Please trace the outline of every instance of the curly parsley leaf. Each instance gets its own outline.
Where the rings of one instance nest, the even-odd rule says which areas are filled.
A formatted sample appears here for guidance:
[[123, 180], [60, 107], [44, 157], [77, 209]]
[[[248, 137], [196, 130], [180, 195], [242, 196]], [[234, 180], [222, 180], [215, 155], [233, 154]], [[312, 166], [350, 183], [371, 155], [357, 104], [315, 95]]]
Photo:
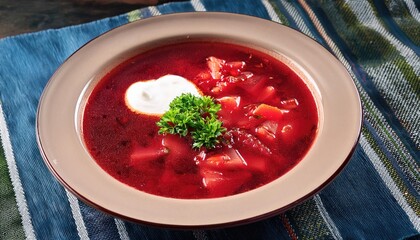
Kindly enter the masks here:
[[219, 137], [227, 130], [222, 126], [222, 122], [217, 119], [217, 112], [221, 109], [221, 105], [214, 102], [212, 98], [208, 96], [198, 97], [191, 94], [183, 94], [180, 96], [175, 98], [170, 104], [170, 108], [161, 118], [157, 123], [157, 126], [160, 127], [159, 134], [169, 133], [170, 134], [178, 134], [184, 137], [189, 134], [194, 141], [193, 148], [198, 148], [205, 147], [209, 149], [214, 147], [220, 142]]

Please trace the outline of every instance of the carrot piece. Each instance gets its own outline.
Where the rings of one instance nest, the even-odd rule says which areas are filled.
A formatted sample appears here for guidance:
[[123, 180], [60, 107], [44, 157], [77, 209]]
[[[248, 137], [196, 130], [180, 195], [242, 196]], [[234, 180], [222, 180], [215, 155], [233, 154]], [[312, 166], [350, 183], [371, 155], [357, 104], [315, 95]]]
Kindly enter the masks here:
[[279, 108], [269, 105], [265, 104], [261, 104], [253, 111], [253, 115], [270, 120], [276, 121], [280, 119], [281, 118], [283, 114], [281, 110]]

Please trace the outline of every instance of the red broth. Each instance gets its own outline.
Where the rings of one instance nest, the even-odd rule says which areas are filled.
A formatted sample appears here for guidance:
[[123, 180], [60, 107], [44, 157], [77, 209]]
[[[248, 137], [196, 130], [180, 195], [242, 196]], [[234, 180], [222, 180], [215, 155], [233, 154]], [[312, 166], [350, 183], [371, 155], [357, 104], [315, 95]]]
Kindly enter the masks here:
[[[217, 42], [190, 42], [169, 45], [146, 51], [122, 63], [101, 79], [90, 95], [84, 110], [83, 121], [83, 136], [88, 150], [97, 163], [109, 174], [120, 181], [141, 191], [165, 197], [193, 199], [223, 197], [248, 191], [269, 183], [283, 175], [300, 162], [308, 151], [316, 136], [318, 124], [318, 113], [315, 101], [309, 89], [300, 77], [286, 65], [269, 55], [243, 46]], [[219, 118], [227, 130], [222, 137], [222, 143], [212, 150], [192, 149], [191, 139], [172, 135], [160, 135], [156, 124], [160, 117], [135, 113], [126, 107], [124, 98], [127, 88], [133, 83], [140, 80], [156, 79], [167, 74], [179, 75], [195, 83], [204, 94], [213, 97], [222, 107], [218, 114]]]

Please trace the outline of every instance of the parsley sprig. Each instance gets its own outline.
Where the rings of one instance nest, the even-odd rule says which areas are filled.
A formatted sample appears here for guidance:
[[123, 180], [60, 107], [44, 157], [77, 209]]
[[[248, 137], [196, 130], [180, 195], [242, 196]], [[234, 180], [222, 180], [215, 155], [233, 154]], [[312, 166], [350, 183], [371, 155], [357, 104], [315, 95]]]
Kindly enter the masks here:
[[178, 134], [184, 137], [189, 134], [193, 140], [193, 148], [200, 148], [203, 146], [208, 149], [213, 148], [220, 142], [219, 137], [227, 130], [222, 126], [222, 122], [217, 119], [217, 112], [221, 109], [221, 105], [214, 102], [213, 98], [207, 96], [199, 97], [189, 93], [176, 97], [170, 104], [170, 108], [161, 118], [157, 123], [157, 126], [160, 127], [159, 134], [169, 133], [170, 134]]

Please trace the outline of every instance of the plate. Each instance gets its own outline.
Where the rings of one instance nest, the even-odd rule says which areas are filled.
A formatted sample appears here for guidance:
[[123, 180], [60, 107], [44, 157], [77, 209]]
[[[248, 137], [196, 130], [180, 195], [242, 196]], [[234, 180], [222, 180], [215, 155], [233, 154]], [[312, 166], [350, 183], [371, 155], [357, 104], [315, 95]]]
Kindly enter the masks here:
[[[226, 13], [200, 13], [182, 13], [159, 16], [138, 21], [121, 26], [102, 35], [85, 45], [64, 62], [51, 78], [44, 90], [38, 107], [36, 129], [39, 148], [47, 166], [62, 185], [83, 201], [105, 212], [130, 221], [158, 226], [180, 228], [209, 228], [230, 226], [256, 221], [284, 211], [306, 200], [318, 192], [336, 177], [348, 162], [355, 148], [360, 133], [362, 114], [359, 96], [352, 79], [342, 64], [329, 52], [315, 41], [292, 29], [270, 21], [250, 16]], [[227, 197], [210, 199], [175, 199], [156, 196], [139, 191], [116, 180], [101, 169], [91, 157], [84, 145], [80, 129], [83, 106], [89, 93], [104, 74], [115, 66], [134, 54], [159, 44], [174, 41], [185, 41], [207, 37], [214, 38], [249, 46], [265, 51], [278, 57], [300, 75], [311, 90], [317, 102], [319, 114], [319, 126], [318, 135], [312, 147], [298, 165], [277, 180], [251, 191]]]

